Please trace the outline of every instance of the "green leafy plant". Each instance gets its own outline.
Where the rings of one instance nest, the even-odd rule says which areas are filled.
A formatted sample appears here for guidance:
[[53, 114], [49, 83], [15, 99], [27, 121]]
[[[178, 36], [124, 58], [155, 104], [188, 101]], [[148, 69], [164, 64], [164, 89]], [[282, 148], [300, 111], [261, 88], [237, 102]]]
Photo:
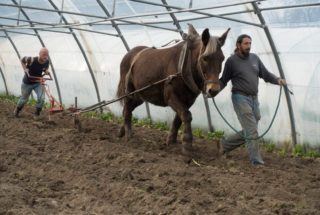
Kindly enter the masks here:
[[213, 140], [222, 139], [224, 136], [224, 131], [218, 131], [220, 130], [212, 132], [207, 132], [207, 137], [209, 140]]
[[161, 122], [159, 121], [154, 123], [154, 127], [152, 127], [163, 131], [169, 130], [169, 128], [167, 124], [167, 122]]
[[166, 122], [162, 122], [158, 121], [157, 122], [153, 122], [152, 119], [148, 118], [140, 119], [134, 117], [132, 121], [135, 126], [145, 127], [150, 128], [152, 128], [160, 130], [167, 130], [169, 129], [168, 126]]
[[[298, 144], [292, 148], [292, 143], [289, 141], [285, 141], [283, 148], [277, 150], [275, 143], [271, 142], [272, 141], [267, 141], [264, 145], [266, 151], [271, 153], [275, 151], [281, 156], [287, 156], [288, 152], [292, 152], [294, 156], [302, 157], [319, 158], [320, 156], [320, 150], [310, 149], [307, 150], [308, 146], [308, 143], [302, 144]], [[169, 130], [169, 127], [166, 122], [159, 122], [161, 121], [154, 122], [149, 118], [139, 119], [135, 117], [131, 120], [135, 126], [138, 126], [152, 128], [164, 131]], [[92, 112], [82, 113], [83, 117], [95, 118], [103, 120], [108, 122], [119, 123], [119, 124], [123, 122], [123, 117], [116, 117], [113, 113], [109, 112], [100, 114], [98, 111], [90, 111]], [[193, 135], [199, 138], [206, 138], [210, 140], [218, 140], [224, 137], [224, 131], [207, 132], [205, 136], [205, 131], [199, 128], [193, 129]], [[0, 101], [11, 102], [16, 103], [18, 100], [20, 98], [12, 95], [0, 94]], [[36, 99], [30, 99], [27, 104], [31, 106], [36, 105]], [[45, 108], [49, 108], [50, 104], [45, 102]], [[178, 133], [181, 134], [181, 129]]]
[[276, 147], [274, 143], [267, 143], [269, 144], [265, 144], [264, 146], [267, 152], [270, 152], [268, 153], [274, 152], [275, 148]]
[[315, 158], [319, 158], [320, 156], [320, 149], [316, 150], [316, 149], [310, 147], [308, 143], [304, 143], [306, 144], [299, 144], [295, 145], [294, 149], [293, 150], [293, 155], [296, 156], [300, 157]]
[[104, 113], [100, 115], [100, 119], [101, 119], [108, 122], [113, 122], [115, 118], [116, 117], [112, 114], [114, 113], [108, 112], [106, 113]]
[[146, 127], [151, 128], [153, 123], [152, 124], [152, 120], [149, 118], [137, 119], [139, 118], [133, 117], [132, 121], [135, 126]]
[[319, 152], [315, 150], [309, 150], [306, 152], [306, 156], [308, 157], [315, 158], [320, 158], [320, 152]]
[[199, 128], [197, 128], [192, 131], [193, 135], [199, 138], [204, 138], [203, 131]]
[[278, 154], [283, 157], [287, 155], [287, 153], [285, 149], [283, 147], [282, 149], [278, 151]]
[[83, 113], [83, 116], [91, 118], [98, 118], [99, 114], [95, 111], [89, 111], [91, 112], [87, 112]]
[[306, 151], [303, 145], [299, 144], [295, 145], [295, 146], [293, 150], [293, 154], [296, 156], [300, 157], [306, 154], [305, 151], [306, 153]]
[[13, 95], [0, 94], [0, 100], [3, 101], [8, 102], [12, 102], [16, 103], [19, 99], [20, 98]]

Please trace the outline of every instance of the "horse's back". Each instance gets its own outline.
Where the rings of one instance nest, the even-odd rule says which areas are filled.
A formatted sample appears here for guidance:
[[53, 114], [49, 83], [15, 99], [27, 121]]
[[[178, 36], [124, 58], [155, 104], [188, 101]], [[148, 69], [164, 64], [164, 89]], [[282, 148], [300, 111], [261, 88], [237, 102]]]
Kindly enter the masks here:
[[126, 74], [129, 70], [133, 60], [136, 55], [142, 50], [147, 48], [147, 46], [137, 46], [130, 50], [123, 58], [120, 65], [120, 70], [121, 76], [124, 72]]
[[152, 84], [161, 80], [164, 82], [153, 86], [144, 91], [139, 93], [139, 98], [143, 100], [158, 106], [167, 106], [168, 104], [165, 98], [165, 87], [166, 89], [165, 79], [169, 76], [177, 73], [179, 56], [180, 56], [180, 52], [181, 46], [177, 44], [177, 46], [164, 49], [151, 48], [143, 49], [137, 56], [133, 61], [133, 65], [132, 65], [129, 84], [131, 90], [136, 90]]
[[[117, 93], [118, 97], [123, 96], [126, 90], [129, 92], [142, 88], [165, 78], [177, 72], [177, 66], [181, 50], [182, 44], [178, 44], [174, 46], [169, 48], [162, 48], [160, 49], [143, 46], [138, 46], [129, 51], [123, 58], [120, 67], [121, 78], [118, 87], [118, 91]], [[159, 84], [161, 85], [154, 86], [143, 92], [139, 93], [141, 99], [160, 106], [166, 106], [167, 104], [164, 99], [164, 84]], [[130, 73], [128, 77], [129, 71]]]
[[144, 50], [140, 52], [137, 58], [134, 63], [134, 74], [138, 76], [138, 77], [142, 77], [146, 75], [149, 76], [154, 76], [156, 82], [159, 78], [163, 78], [168, 76], [175, 72], [178, 62], [180, 54], [181, 46], [179, 45], [173, 46], [175, 47], [156, 49], [158, 48], [149, 48]]
[[[117, 97], [120, 97], [124, 95], [126, 86], [125, 85], [126, 83], [125, 78], [126, 80], [126, 76], [130, 69], [132, 63], [136, 55], [142, 50], [147, 48], [147, 46], [137, 46], [129, 51], [123, 58], [120, 64], [120, 80], [118, 84], [117, 95]], [[121, 102], [122, 104], [122, 101]]]

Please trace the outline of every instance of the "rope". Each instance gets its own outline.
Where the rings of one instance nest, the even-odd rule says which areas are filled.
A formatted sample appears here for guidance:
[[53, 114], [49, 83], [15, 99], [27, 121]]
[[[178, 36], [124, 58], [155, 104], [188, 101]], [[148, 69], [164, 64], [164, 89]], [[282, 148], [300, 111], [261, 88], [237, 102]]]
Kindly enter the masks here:
[[177, 43], [181, 41], [182, 40], [176, 39], [174, 39], [170, 41], [163, 45], [161, 45], [161, 47], [165, 47], [169, 45], [174, 42], [175, 43]]
[[[273, 116], [269, 126], [268, 127], [264, 133], [259, 136], [255, 138], [249, 138], [242, 134], [241, 131], [237, 131], [226, 119], [223, 115], [220, 110], [217, 106], [215, 101], [213, 97], [212, 99], [213, 103], [219, 114], [226, 123], [231, 129], [237, 133], [243, 138], [247, 140], [256, 140], [261, 138], [266, 135], [266, 134], [270, 129], [275, 119], [275, 117], [278, 111], [280, 104], [281, 97], [282, 91], [282, 87], [280, 87], [280, 90], [277, 104], [274, 115]], [[294, 94], [286, 87], [288, 86], [285, 86], [286, 88], [290, 93], [290, 94]]]
[[103, 101], [94, 105], [91, 106], [83, 109], [83, 110], [78, 111], [72, 114], [78, 114], [87, 112], [92, 111], [94, 110], [102, 107], [113, 103], [118, 101], [124, 98], [147, 89], [155, 85], [159, 84], [168, 80], [172, 80], [172, 79], [177, 77], [181, 72], [178, 72], [165, 78], [155, 82], [151, 84], [139, 89], [132, 92], [126, 94], [118, 98], [107, 101]]

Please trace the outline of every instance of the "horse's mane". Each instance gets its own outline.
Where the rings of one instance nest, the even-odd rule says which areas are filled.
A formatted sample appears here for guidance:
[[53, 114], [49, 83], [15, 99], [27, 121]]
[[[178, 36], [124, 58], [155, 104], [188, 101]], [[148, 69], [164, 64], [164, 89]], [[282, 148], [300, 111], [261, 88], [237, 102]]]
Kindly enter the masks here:
[[206, 46], [205, 50], [202, 55], [203, 56], [207, 56], [217, 51], [218, 39], [220, 38], [213, 36], [211, 36]]

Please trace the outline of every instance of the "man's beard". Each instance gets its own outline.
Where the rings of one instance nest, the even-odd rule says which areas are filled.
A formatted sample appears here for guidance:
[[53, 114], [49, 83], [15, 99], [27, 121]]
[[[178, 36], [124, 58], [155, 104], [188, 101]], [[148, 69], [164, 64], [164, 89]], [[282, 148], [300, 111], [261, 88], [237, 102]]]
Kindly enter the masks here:
[[241, 54], [245, 57], [248, 57], [250, 53], [250, 49], [244, 49], [246, 50], [241, 50]]

